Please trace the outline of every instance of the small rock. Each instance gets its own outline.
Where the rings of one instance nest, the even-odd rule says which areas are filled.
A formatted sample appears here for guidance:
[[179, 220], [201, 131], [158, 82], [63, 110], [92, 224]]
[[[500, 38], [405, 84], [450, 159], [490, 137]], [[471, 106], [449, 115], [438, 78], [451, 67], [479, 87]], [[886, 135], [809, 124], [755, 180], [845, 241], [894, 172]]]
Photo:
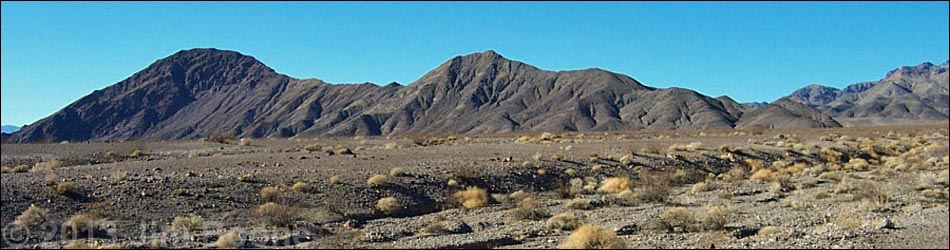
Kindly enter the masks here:
[[887, 219], [883, 219], [875, 223], [875, 228], [879, 230], [882, 229], [895, 229], [895, 225], [894, 224], [891, 220]]
[[614, 230], [616, 234], [621, 236], [624, 235], [631, 235], [635, 233], [639, 230], [639, 228], [637, 224], [632, 224], [628, 225], [625, 225], [615, 229]]

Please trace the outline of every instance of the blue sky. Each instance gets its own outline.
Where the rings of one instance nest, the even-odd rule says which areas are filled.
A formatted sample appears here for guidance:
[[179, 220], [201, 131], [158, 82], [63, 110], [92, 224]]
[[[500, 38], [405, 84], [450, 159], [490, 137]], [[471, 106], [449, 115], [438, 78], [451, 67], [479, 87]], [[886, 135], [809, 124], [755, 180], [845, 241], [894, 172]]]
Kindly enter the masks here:
[[948, 60], [948, 2], [437, 2], [35, 2], [2, 2], [2, 53], [2, 73], [0, 79], [3, 124], [25, 125], [47, 116], [83, 96], [124, 79], [155, 61], [183, 49], [206, 47], [234, 50], [253, 56], [279, 72], [298, 78], [317, 78], [334, 83], [372, 82], [381, 85], [395, 81], [406, 85], [453, 56], [493, 49], [506, 57], [550, 70], [600, 68], [629, 75], [648, 86], [689, 88], [711, 96], [728, 95], [741, 102], [772, 101], [808, 84], [817, 83], [836, 87], [880, 79], [889, 69], [928, 61], [938, 64]]

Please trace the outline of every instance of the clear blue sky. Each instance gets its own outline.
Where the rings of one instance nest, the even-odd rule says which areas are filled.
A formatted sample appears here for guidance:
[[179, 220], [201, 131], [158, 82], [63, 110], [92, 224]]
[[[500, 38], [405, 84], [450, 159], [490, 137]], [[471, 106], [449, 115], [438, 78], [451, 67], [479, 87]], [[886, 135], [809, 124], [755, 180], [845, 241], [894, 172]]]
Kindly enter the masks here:
[[711, 96], [728, 95], [741, 102], [772, 101], [812, 82], [837, 87], [863, 81], [877, 80], [893, 68], [930, 61], [937, 64], [948, 60], [948, 2], [937, 2], [467, 2], [167, 2], [151, 3], [129, 2], [2, 2], [2, 99], [2, 124], [24, 125], [47, 116], [83, 96], [124, 79], [159, 59], [186, 48], [207, 47], [234, 50], [253, 56], [280, 72], [296, 78], [316, 78], [335, 83], [373, 82], [380, 85], [395, 81], [406, 85], [453, 56], [493, 49], [506, 57], [550, 70], [601, 68], [629, 75], [648, 86], [689, 88]]

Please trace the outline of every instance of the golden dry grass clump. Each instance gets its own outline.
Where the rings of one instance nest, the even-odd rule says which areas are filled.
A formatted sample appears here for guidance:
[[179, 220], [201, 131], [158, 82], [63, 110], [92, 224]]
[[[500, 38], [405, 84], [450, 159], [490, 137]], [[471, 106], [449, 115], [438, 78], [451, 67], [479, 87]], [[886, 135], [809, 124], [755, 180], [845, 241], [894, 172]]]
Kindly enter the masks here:
[[568, 231], [573, 230], [580, 226], [578, 219], [571, 213], [562, 213], [557, 215], [553, 216], [546, 221], [546, 228], [550, 230], [559, 230]]
[[613, 177], [606, 179], [602, 182], [600, 187], [598, 188], [598, 192], [606, 193], [615, 194], [619, 193], [625, 190], [631, 190], [633, 187], [633, 182], [627, 177]]
[[230, 231], [220, 236], [215, 242], [215, 246], [222, 249], [233, 249], [238, 248], [243, 246], [245, 242], [244, 241], [240, 234], [234, 231]]
[[261, 189], [260, 193], [259, 193], [262, 199], [269, 201], [273, 201], [277, 200], [280, 196], [281, 194], [280, 190], [276, 187], [265, 187]]
[[334, 147], [333, 151], [335, 154], [344, 155], [352, 155], [354, 154], [351, 149], [341, 145], [336, 145], [338, 146]]
[[391, 214], [395, 213], [399, 211], [403, 208], [402, 206], [395, 197], [386, 197], [378, 200], [376, 206], [377, 209], [386, 214]]
[[733, 210], [730, 208], [722, 205], [706, 206], [701, 220], [704, 229], [709, 230], [718, 230], [722, 229], [731, 221], [732, 217]]
[[405, 169], [400, 167], [395, 167], [390, 170], [390, 175], [394, 177], [397, 177], [405, 175], [406, 173]]
[[754, 172], [749, 178], [750, 180], [765, 181], [770, 181], [774, 178], [772, 170], [765, 168], [767, 169], [758, 169], [760, 170]]
[[179, 216], [175, 217], [171, 224], [172, 228], [178, 229], [190, 232], [194, 232], [202, 227], [204, 221], [202, 217], [197, 215], [192, 214], [188, 216]]
[[73, 234], [90, 233], [100, 230], [100, 219], [93, 215], [83, 213], [79, 213], [72, 216], [65, 222], [63, 224], [64, 229], [65, 227], [67, 233]]
[[340, 177], [335, 175], [329, 178], [329, 182], [334, 185], [340, 184], [341, 182]]
[[38, 207], [34, 204], [30, 204], [32, 205], [14, 220], [13, 225], [21, 227], [29, 227], [36, 226], [40, 225], [48, 220], [48, 210], [43, 208]]
[[623, 165], [628, 166], [633, 164], [634, 162], [633, 160], [634, 158], [632, 154], [626, 154], [619, 159], [619, 162]]
[[566, 205], [568, 208], [578, 210], [588, 210], [592, 208], [591, 201], [587, 199], [581, 198], [574, 198], [573, 200], [569, 201]]
[[64, 182], [57, 184], [57, 185], [54, 189], [55, 193], [58, 195], [64, 196], [75, 193], [75, 187], [73, 183], [74, 182]]
[[294, 223], [298, 218], [299, 213], [297, 208], [282, 205], [272, 202], [268, 202], [258, 207], [254, 212], [265, 224], [280, 227], [285, 227]]
[[714, 189], [713, 186], [708, 183], [704, 181], [705, 182], [699, 182], [692, 185], [690, 191], [691, 193], [695, 194], [712, 190]]
[[488, 196], [486, 190], [476, 187], [469, 187], [463, 191], [456, 192], [453, 196], [459, 204], [466, 208], [475, 208], [485, 206], [488, 204]]
[[388, 179], [386, 175], [385, 175], [378, 174], [371, 177], [367, 180], [367, 184], [371, 187], [376, 187], [382, 185], [386, 183]]
[[542, 203], [536, 199], [532, 197], [526, 197], [517, 202], [516, 208], [510, 212], [511, 218], [515, 220], [531, 220], [535, 221], [540, 220], [548, 216], [548, 211], [544, 207]]
[[560, 249], [622, 249], [629, 248], [629, 245], [624, 241], [616, 236], [612, 230], [607, 229], [591, 224], [584, 224], [577, 229], [564, 240], [559, 246]]
[[310, 187], [307, 183], [300, 182], [296, 182], [292, 187], [291, 190], [295, 192], [305, 192], [309, 191]]

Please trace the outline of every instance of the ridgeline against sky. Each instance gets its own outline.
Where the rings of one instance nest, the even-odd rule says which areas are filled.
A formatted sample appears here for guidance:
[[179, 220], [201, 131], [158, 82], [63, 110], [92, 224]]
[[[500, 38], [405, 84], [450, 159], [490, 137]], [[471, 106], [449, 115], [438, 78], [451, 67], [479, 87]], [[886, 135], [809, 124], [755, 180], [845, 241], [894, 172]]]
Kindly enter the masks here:
[[317, 78], [334, 83], [373, 83], [380, 86], [395, 82], [405, 86], [450, 56], [492, 50], [547, 70], [574, 70], [598, 68], [627, 75], [656, 88], [679, 87], [694, 90], [706, 96], [728, 95], [738, 102], [774, 101], [802, 86], [815, 83], [841, 89], [852, 83], [877, 80], [885, 72], [899, 66], [946, 61], [948, 53], [948, 2], [705, 2], [544, 2], [416, 2], [404, 3], [249, 2], [231, 3], [201, 2], [104, 2], [88, 3], [40, 2], [2, 2], [2, 80], [2, 124], [22, 125], [32, 123], [55, 112], [86, 95], [129, 77], [154, 61], [184, 49], [209, 47], [233, 50], [253, 56], [285, 75], [302, 78]]

